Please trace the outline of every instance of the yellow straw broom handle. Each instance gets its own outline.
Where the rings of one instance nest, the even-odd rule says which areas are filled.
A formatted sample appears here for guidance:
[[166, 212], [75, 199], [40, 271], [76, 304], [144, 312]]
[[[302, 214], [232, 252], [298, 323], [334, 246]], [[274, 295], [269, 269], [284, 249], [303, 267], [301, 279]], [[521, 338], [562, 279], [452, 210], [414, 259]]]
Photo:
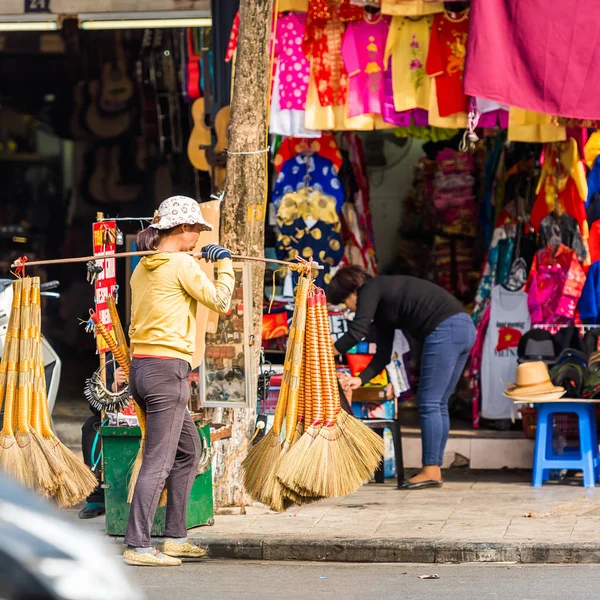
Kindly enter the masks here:
[[299, 282], [298, 290], [296, 298], [297, 321], [294, 341], [292, 351], [292, 362], [290, 372], [290, 387], [286, 417], [286, 440], [290, 442], [294, 439], [296, 425], [298, 418], [298, 403], [299, 383], [301, 376], [301, 372], [304, 340], [306, 321], [306, 306], [308, 291], [309, 281], [307, 277], [302, 277]]
[[[54, 431], [52, 427], [49, 410], [46, 387], [45, 372], [43, 368], [39, 372], [40, 387], [39, 385], [39, 416], [41, 423], [41, 435], [46, 438], [51, 438], [55, 436]], [[40, 364], [43, 364], [43, 350], [41, 344], [38, 347], [38, 360]]]
[[16, 368], [16, 364], [10, 361], [10, 349], [13, 344], [18, 344], [18, 339], [20, 324], [18, 316], [19, 315], [20, 295], [20, 279], [13, 286], [13, 299], [7, 329], [3, 351], [2, 359], [0, 363], [0, 410], [2, 410], [6, 389], [7, 377], [10, 366], [14, 371]]
[[312, 408], [313, 410], [312, 383], [310, 373], [310, 356], [308, 344], [309, 334], [308, 328], [309, 324], [308, 319], [308, 306], [307, 308], [307, 321], [305, 329], [304, 344], [303, 365], [302, 378], [304, 390], [304, 426], [305, 430], [309, 427], [313, 419]]
[[126, 339], [117, 309], [115, 298], [113, 296], [109, 296], [106, 300], [113, 328], [118, 345], [128, 354], [129, 352]]
[[32, 290], [32, 321], [34, 352], [34, 371], [32, 397], [32, 401], [30, 415], [30, 424], [33, 429], [38, 432], [42, 433], [42, 416], [41, 407], [42, 395], [40, 389], [42, 382], [42, 373], [44, 368], [43, 359], [43, 354], [41, 342], [41, 294], [39, 278], [35, 278]]
[[31, 345], [29, 342], [32, 334], [31, 319], [31, 287], [32, 283], [31, 278], [25, 278], [23, 282], [21, 312], [21, 328], [19, 336], [20, 340], [19, 370], [18, 391], [17, 420], [18, 424], [17, 431], [25, 435], [29, 430], [29, 416], [31, 397], [30, 373], [33, 366], [33, 361], [31, 355]]
[[332, 378], [336, 376], [332, 371], [328, 355], [331, 346], [330, 337], [330, 331], [326, 304], [323, 290], [319, 289], [317, 293], [317, 300], [316, 304], [317, 320], [319, 332], [319, 338], [320, 364], [322, 368], [323, 377], [322, 382], [322, 390], [325, 418], [325, 425], [331, 426], [335, 421], [335, 410], [333, 394], [333, 383]]
[[309, 294], [307, 312], [307, 351], [309, 352], [308, 365], [308, 373], [311, 383], [311, 395], [313, 403], [312, 418], [311, 424], [316, 425], [322, 424], [323, 420], [323, 413], [321, 375], [319, 360], [318, 333], [316, 318], [315, 296], [314, 293]]
[[6, 436], [13, 436], [16, 416], [17, 369], [20, 323], [20, 314], [22, 278], [13, 283], [13, 298], [7, 336], [7, 344], [4, 349], [2, 359], [2, 363], [6, 369], [6, 382], [4, 408], [3, 431]]
[[298, 312], [298, 307], [295, 303], [289, 334], [284, 363], [282, 380], [275, 412], [272, 430], [274, 434], [279, 435], [281, 432], [286, 413], [288, 397], [290, 372], [292, 360], [293, 349], [296, 332], [296, 328]]
[[125, 353], [122, 348], [120, 348], [104, 324], [96, 317], [92, 316], [97, 332], [102, 336], [113, 355], [114, 358], [125, 373], [127, 380], [129, 380], [130, 370], [130, 365], [129, 358]]
[[322, 328], [323, 353], [325, 360], [326, 367], [330, 384], [331, 404], [333, 416], [330, 414], [328, 418], [337, 416], [341, 409], [338, 380], [335, 360], [331, 340], [331, 330], [329, 318], [325, 291], [321, 289], [321, 300], [320, 305]]
[[298, 415], [297, 422], [300, 423], [305, 420], [305, 405], [306, 407], [305, 398], [305, 379], [304, 374], [305, 368], [306, 354], [304, 351], [300, 369], [300, 373], [298, 393]]

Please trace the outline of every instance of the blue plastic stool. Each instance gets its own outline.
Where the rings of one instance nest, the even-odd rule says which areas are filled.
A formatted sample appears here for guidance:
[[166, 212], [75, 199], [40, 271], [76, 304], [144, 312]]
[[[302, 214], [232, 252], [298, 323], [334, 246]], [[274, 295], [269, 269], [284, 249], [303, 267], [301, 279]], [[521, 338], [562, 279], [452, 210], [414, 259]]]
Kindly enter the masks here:
[[[562, 403], [546, 403], [540, 404], [538, 409], [532, 481], [533, 487], [539, 487], [550, 478], [550, 470], [582, 470], [584, 487], [595, 487], [596, 480], [600, 478], [600, 460], [596, 428], [596, 419], [593, 403], [585, 403], [566, 402]], [[578, 449], [571, 450], [567, 448], [563, 454], [555, 454], [553, 447], [553, 418], [556, 413], [569, 413], [577, 415], [579, 424], [579, 437], [580, 445]]]

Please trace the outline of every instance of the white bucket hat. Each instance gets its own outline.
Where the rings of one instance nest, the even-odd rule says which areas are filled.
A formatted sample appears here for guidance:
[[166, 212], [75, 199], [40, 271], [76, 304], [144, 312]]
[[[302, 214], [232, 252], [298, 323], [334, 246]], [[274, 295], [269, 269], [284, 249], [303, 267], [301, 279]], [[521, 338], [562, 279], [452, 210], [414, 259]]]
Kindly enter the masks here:
[[160, 230], [167, 230], [183, 224], [193, 225], [198, 223], [201, 227], [201, 231], [212, 231], [214, 227], [204, 220], [198, 203], [193, 199], [189, 197], [179, 195], [170, 197], [163, 201], [155, 212], [153, 220], [149, 227]]

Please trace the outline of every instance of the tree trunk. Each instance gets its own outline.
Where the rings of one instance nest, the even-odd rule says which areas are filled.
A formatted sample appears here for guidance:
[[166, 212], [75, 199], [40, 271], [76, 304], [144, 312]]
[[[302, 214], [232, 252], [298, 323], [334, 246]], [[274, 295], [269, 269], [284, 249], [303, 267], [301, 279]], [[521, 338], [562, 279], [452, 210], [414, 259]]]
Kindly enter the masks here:
[[[264, 256], [264, 227], [268, 170], [267, 135], [268, 102], [270, 87], [270, 43], [273, 4], [272, 0], [240, 0], [240, 22], [229, 138], [229, 155], [227, 165], [227, 178], [221, 220], [221, 243], [237, 254]], [[249, 500], [242, 483], [240, 466], [246, 452], [231, 460], [247, 442], [254, 431], [256, 414], [255, 406], [256, 386], [250, 399], [251, 409], [215, 409], [212, 417], [215, 422], [232, 423], [232, 438], [216, 444], [216, 458], [213, 462], [215, 483], [225, 476], [222, 483], [215, 488], [215, 507], [247, 505]], [[253, 309], [255, 365], [258, 365], [261, 343], [262, 314], [264, 279], [264, 266], [252, 262]]]

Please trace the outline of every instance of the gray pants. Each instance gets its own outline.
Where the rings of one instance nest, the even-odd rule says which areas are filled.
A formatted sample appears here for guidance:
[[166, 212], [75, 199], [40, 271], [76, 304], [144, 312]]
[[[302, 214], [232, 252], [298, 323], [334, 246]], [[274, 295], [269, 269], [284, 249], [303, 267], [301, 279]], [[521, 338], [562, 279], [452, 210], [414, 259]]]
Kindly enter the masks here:
[[151, 543], [151, 530], [162, 489], [166, 482], [168, 489], [166, 516], [165, 537], [181, 538], [187, 535], [186, 519], [188, 501], [197, 470], [200, 454], [200, 443], [196, 427], [187, 410], [189, 397], [189, 387], [187, 379], [190, 369], [189, 363], [178, 359], [134, 358], [131, 365], [130, 385], [133, 398], [147, 413], [147, 428], [144, 458], [132, 501], [125, 542], [130, 547], [149, 547]]

